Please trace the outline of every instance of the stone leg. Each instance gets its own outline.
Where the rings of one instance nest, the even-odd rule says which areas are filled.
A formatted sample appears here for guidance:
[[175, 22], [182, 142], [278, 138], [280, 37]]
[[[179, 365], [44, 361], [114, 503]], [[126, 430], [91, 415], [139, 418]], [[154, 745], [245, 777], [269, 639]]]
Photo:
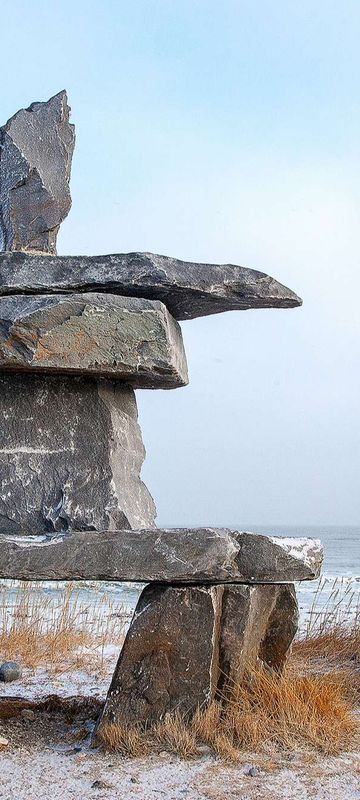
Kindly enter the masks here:
[[274, 669], [280, 671], [284, 665], [287, 652], [298, 628], [298, 609], [294, 584], [275, 585], [234, 585], [224, 586], [222, 609], [220, 641], [220, 688], [231, 687], [242, 681], [245, 671], [254, 668], [261, 662]]
[[288, 648], [297, 629], [297, 606], [294, 588], [291, 584], [283, 585], [231, 585], [211, 586], [172, 586], [156, 585], [148, 586], [142, 594], [122, 649], [109, 691], [103, 713], [95, 733], [101, 735], [102, 726], [114, 723], [124, 726], [152, 724], [162, 718], [164, 714], [178, 708], [185, 713], [193, 713], [196, 708], [207, 704], [226, 687], [242, 680], [246, 668], [254, 667], [261, 661], [277, 669], [282, 668]]
[[154, 527], [155, 506], [149, 493], [139, 476], [145, 453], [137, 418], [137, 409], [134, 391], [125, 385], [104, 380], [31, 374], [2, 373], [0, 379], [0, 533], [25, 534], [37, 534], [54, 531], [112, 530], [122, 528]]
[[125, 725], [149, 724], [162, 718], [165, 713], [178, 708], [185, 713], [191, 712], [197, 707], [208, 703], [214, 696], [218, 681], [218, 648], [222, 587], [149, 585], [142, 593], [120, 655], [97, 732], [101, 734], [101, 727], [110, 723]]

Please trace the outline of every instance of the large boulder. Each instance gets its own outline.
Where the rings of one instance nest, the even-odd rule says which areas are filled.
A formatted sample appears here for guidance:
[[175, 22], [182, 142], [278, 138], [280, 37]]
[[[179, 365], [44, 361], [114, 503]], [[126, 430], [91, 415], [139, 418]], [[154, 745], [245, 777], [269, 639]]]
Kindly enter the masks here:
[[150, 725], [176, 709], [187, 715], [204, 706], [217, 696], [222, 699], [243, 679], [245, 672], [261, 665], [279, 670], [283, 667], [288, 649], [297, 629], [298, 612], [294, 588], [290, 585], [276, 586], [193, 586], [183, 587], [155, 585], [146, 588], [139, 601], [116, 667], [103, 712], [94, 737], [100, 740], [107, 725], [116, 724], [122, 726]]
[[180, 326], [172, 317], [161, 302], [137, 298], [86, 293], [75, 295], [13, 296], [0, 298], [0, 369], [29, 370], [46, 373], [62, 372], [70, 374], [99, 375], [121, 380], [130, 384], [135, 388], [159, 388], [168, 389], [186, 385], [188, 381], [187, 366]]
[[[137, 418], [137, 408], [133, 390], [124, 384], [92, 379], [3, 373], [0, 377], [0, 531], [16, 533], [39, 533], [49, 531], [79, 531], [154, 526], [155, 509], [152, 498], [139, 477], [145, 453]], [[50, 567], [50, 578], [55, 571]]]
[[6, 251], [23, 250], [56, 254], [56, 239], [60, 224], [67, 215], [71, 206], [69, 184], [72, 158], [75, 142], [75, 126], [69, 123], [70, 110], [65, 90], [45, 102], [33, 102], [29, 108], [18, 111], [0, 130], [0, 250]]
[[[11, 535], [12, 526], [5, 515], [0, 527], [7, 535], [0, 536], [0, 578], [45, 579], [115, 580], [168, 583], [267, 583], [287, 582], [295, 580], [310, 580], [319, 576], [322, 559], [322, 548], [319, 540], [309, 539], [302, 540], [275, 538], [224, 529], [172, 529], [106, 530], [99, 533], [87, 532], [48, 534], [22, 541]], [[133, 492], [135, 501], [142, 485], [137, 479], [141, 460], [132, 461], [135, 457], [130, 448], [128, 455], [120, 449], [116, 484], [123, 503]], [[34, 456], [31, 449], [17, 446], [16, 455], [11, 451], [11, 465], [29, 465], [28, 483], [32, 486], [30, 465], [34, 464]], [[90, 420], [85, 422], [84, 438], [76, 439], [74, 476], [80, 457], [78, 449], [88, 434], [91, 442]], [[128, 464], [133, 473], [131, 490], [121, 491], [122, 485], [127, 486], [125, 474], [120, 471], [123, 463]], [[98, 475], [98, 451], [94, 448], [94, 475]], [[41, 456], [37, 451], [36, 462], [41, 468], [42, 458], [50, 458], [45, 452]], [[6, 474], [4, 467], [4, 500], [8, 505]], [[91, 456], [83, 457], [87, 472], [91, 468]], [[53, 454], [53, 463], [62, 462], [62, 457]], [[126, 512], [129, 519], [134, 520], [136, 511], [131, 515], [131, 508]], [[40, 516], [38, 534], [43, 530], [43, 522]], [[92, 488], [95, 499], [100, 489]], [[68, 435], [64, 432], [61, 442], [65, 443]], [[22, 533], [21, 528], [16, 524], [17, 533]], [[10, 493], [17, 490], [10, 484]], [[144, 495], [140, 491], [140, 496], [144, 503]], [[137, 508], [142, 506], [138, 499]]]
[[187, 262], [165, 256], [134, 252], [136, 253], [95, 256], [71, 256], [45, 257], [20, 253], [8, 253], [0, 256], [0, 294], [65, 292], [104, 292], [162, 301], [175, 319], [184, 320], [231, 310], [240, 310], [264, 308], [290, 308], [301, 305], [301, 299], [292, 291], [271, 277], [261, 272], [232, 264], [218, 265]]

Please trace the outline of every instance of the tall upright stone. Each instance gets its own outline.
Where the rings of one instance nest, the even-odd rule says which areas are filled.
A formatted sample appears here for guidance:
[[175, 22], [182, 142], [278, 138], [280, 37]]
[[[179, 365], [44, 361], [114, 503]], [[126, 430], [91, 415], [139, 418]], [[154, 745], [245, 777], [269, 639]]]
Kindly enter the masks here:
[[0, 531], [17, 534], [56, 531], [108, 530], [154, 526], [155, 507], [152, 498], [139, 477], [145, 453], [137, 418], [136, 400], [133, 390], [122, 383], [95, 379], [13, 373], [0, 375]]
[[26, 109], [19, 110], [0, 130], [0, 251], [31, 251], [56, 254], [56, 239], [60, 224], [68, 214], [71, 204], [69, 184], [75, 137], [74, 125], [69, 123], [70, 112], [66, 91], [62, 91], [46, 102], [34, 102]]

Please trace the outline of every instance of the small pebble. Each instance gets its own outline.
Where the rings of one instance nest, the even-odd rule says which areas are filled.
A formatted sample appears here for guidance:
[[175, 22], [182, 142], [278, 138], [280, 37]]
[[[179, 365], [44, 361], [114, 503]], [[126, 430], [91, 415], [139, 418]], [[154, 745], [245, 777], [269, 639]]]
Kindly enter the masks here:
[[3, 663], [0, 667], [0, 681], [5, 682], [9, 682], [17, 680], [22, 677], [22, 671], [21, 666], [17, 663], [12, 661], [8, 661]]
[[5, 748], [9, 743], [8, 739], [7, 739], [4, 737], [0, 736], [0, 749]]
[[35, 718], [35, 714], [33, 710], [31, 709], [24, 708], [21, 712], [21, 715], [24, 720], [33, 721]]
[[209, 746], [204, 744], [205, 745], [199, 745], [198, 748], [198, 753], [202, 756], [213, 755], [214, 753], [213, 749]]
[[250, 768], [245, 771], [245, 774], [251, 777], [256, 777], [260, 775], [260, 770], [259, 768], [255, 766], [251, 766]]

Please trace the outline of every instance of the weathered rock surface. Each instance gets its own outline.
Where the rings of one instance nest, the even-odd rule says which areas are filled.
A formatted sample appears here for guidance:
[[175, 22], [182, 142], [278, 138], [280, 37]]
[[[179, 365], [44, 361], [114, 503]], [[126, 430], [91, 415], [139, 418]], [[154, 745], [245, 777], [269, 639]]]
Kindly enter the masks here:
[[1, 664], [0, 669], [0, 682], [11, 682], [20, 679], [22, 675], [22, 671], [21, 666], [16, 662], [12, 661], [8, 661]]
[[187, 366], [180, 326], [171, 316], [162, 302], [143, 299], [86, 293], [75, 295], [13, 296], [0, 298], [0, 369], [7, 369], [101, 375], [129, 383], [135, 388], [174, 388], [186, 385], [188, 381]]
[[206, 704], [215, 694], [218, 678], [218, 662], [214, 655], [214, 650], [219, 640], [219, 626], [221, 607], [220, 597], [223, 589], [216, 587], [182, 587], [148, 586], [143, 592], [140, 598], [117, 664], [98, 731], [101, 735], [102, 726], [112, 722], [129, 725], [148, 724], [162, 718], [166, 712], [179, 708], [184, 713], [193, 711], [197, 706]]
[[29, 108], [18, 111], [0, 130], [0, 250], [5, 251], [23, 250], [38, 251], [52, 254], [56, 253], [56, 238], [60, 224], [67, 215], [71, 206], [71, 199], [69, 187], [71, 164], [75, 141], [74, 126], [69, 123], [70, 108], [67, 103], [66, 91], [62, 91], [46, 102], [31, 104]]
[[[153, 502], [139, 475], [144, 457], [144, 450], [137, 418], [137, 408], [133, 390], [124, 384], [92, 379], [2, 373], [0, 379], [0, 531], [29, 534], [50, 531], [114, 529], [154, 525], [155, 510]], [[52, 567], [50, 558], [49, 570], [51, 575], [57, 568], [56, 561]]]
[[294, 587], [290, 585], [274, 586], [244, 586], [181, 587], [156, 585], [145, 589], [140, 599], [122, 649], [95, 736], [100, 738], [106, 725], [115, 723], [121, 725], [151, 724], [176, 708], [188, 715], [213, 699], [218, 691], [221, 696], [243, 678], [245, 672], [263, 663], [280, 670], [283, 666], [288, 648], [297, 629], [297, 606]]
[[[170, 583], [271, 583], [313, 579], [319, 576], [322, 560], [322, 548], [319, 540], [270, 538], [257, 534], [235, 532], [225, 529], [153, 529], [88, 532], [60, 535], [47, 535], [26, 539], [0, 536], [0, 578], [45, 579], [89, 579]], [[104, 463], [106, 444], [103, 434], [96, 436], [93, 451], [87, 458], [78, 454], [87, 437], [93, 442], [92, 419], [83, 421], [77, 401], [73, 414], [69, 410], [65, 419], [73, 426], [73, 418], [79, 415], [79, 427], [85, 426], [84, 433], [75, 426], [76, 439], [71, 455], [67, 444], [67, 461], [73, 488], [70, 496], [81, 505], [82, 495], [90, 480], [90, 496], [101, 499], [97, 466]], [[40, 478], [44, 474], [41, 459], [46, 459], [45, 484], [49, 486], [47, 463], [62, 464], [62, 456], [46, 456], [49, 438], [39, 436], [40, 446], [45, 444], [45, 454], [34, 456], [29, 448], [22, 452], [20, 448], [21, 434], [16, 437], [15, 455], [10, 455], [11, 472], [4, 466], [4, 487], [1, 493], [5, 510], [0, 518], [0, 530], [5, 533], [21, 533], [30, 530], [26, 523], [26, 505], [22, 517], [23, 530], [8, 497], [8, 492], [16, 492], [9, 481], [21, 468], [36, 465]], [[53, 509], [60, 500], [60, 488], [56, 490], [54, 501], [43, 500], [40, 488], [35, 482], [37, 506], [44, 510], [37, 512], [29, 508], [32, 533], [36, 523], [36, 513], [40, 513], [38, 533], [46, 527], [53, 530], [55, 526], [49, 519], [48, 505]], [[132, 486], [120, 495], [124, 476], [115, 475], [119, 495], [124, 498], [133, 497], [135, 508], [142, 509], [143, 497], [138, 480], [141, 458], [133, 456], [136, 465], [129, 463], [134, 476]], [[66, 494], [66, 504], [59, 505], [59, 510], [50, 512], [58, 530], [65, 526], [67, 513], [73, 520], [75, 513]], [[56, 427], [60, 446], [68, 442], [72, 432], [61, 432], [61, 423]], [[134, 524], [135, 509], [131, 516], [131, 506], [123, 509]], [[98, 410], [99, 428], [103, 432], [105, 427]], [[23, 508], [26, 500], [20, 495], [18, 505]], [[93, 527], [98, 529], [100, 512], [98, 512]], [[139, 448], [139, 433], [132, 434]], [[31, 475], [27, 482], [31, 488], [35, 479]], [[120, 459], [131, 458], [131, 453], [120, 455]], [[46, 488], [45, 499], [53, 488], [50, 482], [50, 488]], [[75, 402], [82, 392], [74, 390]], [[70, 463], [71, 456], [76, 460], [73, 468]], [[51, 447], [58, 447], [56, 437]], [[89, 511], [85, 519], [92, 518]], [[78, 473], [79, 488], [75, 477]], [[61, 417], [61, 405], [58, 410]]]
[[147, 253], [136, 253], [96, 256], [71, 256], [45, 257], [20, 253], [0, 254], [0, 294], [95, 291], [146, 298], [163, 302], [175, 319], [181, 320], [233, 310], [264, 308], [289, 308], [301, 305], [301, 299], [292, 291], [264, 273], [232, 264], [218, 265], [185, 262], [169, 257]]
[[293, 584], [271, 585], [234, 585], [224, 586], [222, 606], [220, 637], [220, 688], [231, 687], [240, 683], [246, 671], [256, 667], [260, 661], [275, 670], [280, 671], [284, 665], [287, 653], [298, 627], [298, 609], [295, 590]]

